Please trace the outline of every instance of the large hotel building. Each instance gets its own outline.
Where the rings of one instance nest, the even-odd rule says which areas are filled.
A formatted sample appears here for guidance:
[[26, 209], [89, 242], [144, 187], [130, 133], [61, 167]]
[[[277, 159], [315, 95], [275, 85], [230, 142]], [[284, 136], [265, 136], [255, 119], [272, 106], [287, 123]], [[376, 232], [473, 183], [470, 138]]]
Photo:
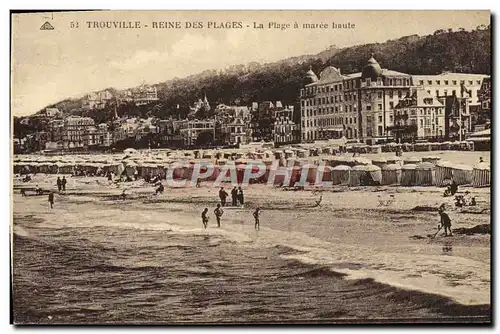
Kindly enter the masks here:
[[309, 142], [317, 140], [324, 140], [344, 136], [349, 139], [355, 139], [369, 144], [394, 137], [391, 129], [395, 125], [394, 110], [400, 100], [410, 97], [414, 91], [414, 86], [419, 86], [434, 97], [443, 97], [447, 95], [466, 96], [472, 105], [477, 103], [477, 91], [481, 85], [480, 81], [487, 75], [447, 73], [438, 75], [415, 76], [387, 69], [383, 69], [372, 56], [361, 72], [350, 74], [342, 74], [339, 69], [330, 66], [321, 71], [319, 79], [311, 68], [306, 75], [307, 84], [300, 92], [301, 114], [301, 142]]

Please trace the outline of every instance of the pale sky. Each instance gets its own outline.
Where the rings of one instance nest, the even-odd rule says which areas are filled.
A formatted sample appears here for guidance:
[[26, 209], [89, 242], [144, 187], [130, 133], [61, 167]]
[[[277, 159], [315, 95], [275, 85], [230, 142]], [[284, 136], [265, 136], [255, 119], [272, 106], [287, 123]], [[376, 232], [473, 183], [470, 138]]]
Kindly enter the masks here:
[[[342, 47], [366, 43], [381, 42], [413, 34], [423, 35], [432, 34], [436, 29], [459, 28], [472, 29], [481, 24], [489, 25], [490, 13], [486, 11], [272, 11], [102, 11], [98, 12], [81, 12], [34, 14], [14, 14], [12, 21], [12, 91], [12, 113], [16, 116], [32, 114], [48, 105], [70, 97], [78, 97], [90, 92], [110, 87], [121, 89], [137, 86], [143, 82], [152, 84], [197, 73], [207, 69], [221, 69], [230, 65], [245, 64], [253, 61], [270, 62], [293, 56], [318, 53], [331, 45]], [[86, 21], [140, 21], [141, 29], [87, 28]], [[153, 22], [180, 21], [183, 29], [153, 29]], [[305, 23], [328, 23], [329, 29], [293, 29], [295, 21], [301, 26]], [[228, 21], [242, 22], [243, 28], [207, 28], [209, 21], [219, 25]], [[354, 23], [355, 29], [331, 29], [333, 23]], [[290, 27], [285, 30], [267, 28], [270, 21], [282, 24], [290, 23]], [[195, 21], [202, 22], [205, 27], [198, 29], [185, 29], [184, 24]], [[55, 30], [39, 30], [46, 20], [54, 26]], [[253, 29], [254, 22], [263, 23], [266, 29]], [[79, 28], [70, 28], [70, 22], [79, 22]]]

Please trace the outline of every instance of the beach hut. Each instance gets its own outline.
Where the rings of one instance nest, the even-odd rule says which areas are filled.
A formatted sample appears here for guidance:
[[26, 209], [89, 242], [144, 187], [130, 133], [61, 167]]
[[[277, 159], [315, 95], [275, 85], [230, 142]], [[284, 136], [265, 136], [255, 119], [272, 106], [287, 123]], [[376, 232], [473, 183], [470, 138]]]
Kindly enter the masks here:
[[452, 177], [456, 184], [459, 185], [464, 185], [471, 184], [472, 182], [473, 167], [469, 166], [470, 165], [457, 164], [453, 164], [451, 167], [452, 173]]
[[388, 164], [388, 162], [386, 158], [382, 156], [377, 156], [379, 157], [374, 157], [371, 162], [372, 164], [377, 166], [383, 169], [383, 165], [384, 166]]
[[412, 156], [408, 157], [403, 160], [404, 164], [417, 164], [421, 162], [421, 159], [415, 156]]
[[441, 157], [435, 156], [427, 156], [422, 158], [422, 162], [427, 162], [431, 163], [435, 165], [441, 160]]
[[331, 172], [331, 176], [332, 182], [335, 185], [347, 185], [351, 182], [349, 182], [350, 178], [351, 167], [346, 165], [338, 165], [334, 167], [333, 167]]
[[421, 186], [430, 186], [435, 184], [435, 166], [433, 163], [429, 162], [423, 162], [416, 165], [416, 170], [417, 176], [416, 181], [416, 185]]
[[444, 186], [451, 180], [452, 176], [452, 165], [450, 162], [444, 161], [440, 161], [436, 163], [435, 176], [435, 185], [438, 186]]
[[385, 164], [381, 169], [382, 176], [382, 180], [381, 184], [386, 185], [393, 185], [400, 184], [401, 180], [402, 170], [402, 168], [400, 164]]
[[350, 174], [349, 183], [350, 186], [363, 186], [376, 185], [380, 185], [382, 177], [382, 175], [380, 167], [373, 165], [358, 165], [353, 167]]
[[488, 164], [484, 163], [481, 163], [477, 164], [473, 167], [472, 184], [473, 187], [489, 187], [490, 185], [490, 167]]
[[406, 164], [402, 166], [401, 179], [400, 185], [404, 186], [412, 186], [416, 185], [417, 181], [417, 174], [416, 165], [414, 164]]

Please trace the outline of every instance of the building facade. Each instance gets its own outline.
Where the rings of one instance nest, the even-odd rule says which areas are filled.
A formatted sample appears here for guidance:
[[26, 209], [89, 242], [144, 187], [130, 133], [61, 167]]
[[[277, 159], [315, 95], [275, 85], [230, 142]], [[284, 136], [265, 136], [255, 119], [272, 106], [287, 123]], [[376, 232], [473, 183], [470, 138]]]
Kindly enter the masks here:
[[340, 70], [332, 66], [325, 68], [318, 78], [310, 68], [305, 77], [309, 83], [300, 91], [301, 121], [301, 141], [306, 142], [344, 137], [370, 143], [392, 138], [392, 132], [387, 129], [394, 125], [394, 108], [400, 100], [407, 95], [412, 84], [412, 77], [407, 74], [382, 68], [372, 56], [361, 72], [343, 75]]
[[301, 138], [300, 124], [295, 123], [295, 111], [293, 106], [289, 106], [281, 110], [277, 110], [275, 114], [274, 132], [274, 141], [275, 145], [279, 145], [299, 143]]
[[394, 109], [394, 125], [391, 129], [394, 134], [398, 143], [402, 139], [432, 139], [444, 138], [445, 134], [445, 107], [443, 103], [426, 91], [423, 87], [410, 90], [412, 91], [400, 100]]
[[82, 147], [86, 146], [88, 143], [88, 137], [87, 133], [89, 129], [94, 127], [94, 120], [89, 117], [69, 116], [64, 121], [64, 129], [63, 140], [65, 144], [65, 148]]
[[481, 87], [483, 79], [488, 78], [488, 75], [463, 73], [454, 73], [446, 72], [438, 75], [412, 75], [414, 85], [423, 87], [427, 92], [436, 97], [441, 97], [454, 95], [463, 98], [467, 97], [469, 107], [473, 107], [480, 104], [478, 99], [479, 91]]
[[175, 121], [176, 125], [179, 129], [180, 134], [183, 139], [185, 146], [190, 146], [209, 145], [214, 139], [215, 120], [185, 120], [183, 121]]

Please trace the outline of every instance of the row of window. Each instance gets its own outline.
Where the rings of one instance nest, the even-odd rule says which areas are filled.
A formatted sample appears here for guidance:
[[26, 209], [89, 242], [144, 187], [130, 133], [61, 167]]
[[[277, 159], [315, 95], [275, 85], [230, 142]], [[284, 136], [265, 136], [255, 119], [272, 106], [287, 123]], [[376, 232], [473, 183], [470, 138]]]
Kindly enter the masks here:
[[[342, 95], [336, 96], [317, 97], [319, 98], [306, 99], [301, 102], [302, 107], [308, 106], [312, 106], [343, 102]], [[357, 96], [355, 92], [353, 93], [344, 93], [344, 101], [355, 101]], [[388, 93], [388, 98], [393, 99], [394, 97], [394, 90], [390, 90]], [[402, 90], [398, 90], [397, 93], [398, 98], [401, 99], [404, 93]], [[378, 99], [383, 99], [383, 92], [377, 92]]]
[[[443, 108], [427, 108], [425, 109], [419, 109], [419, 113], [421, 116], [426, 115], [431, 115], [435, 113], [437, 115], [443, 115], [444, 113]], [[409, 114], [407, 110], [394, 111], [397, 116], [402, 115], [410, 115], [415, 116], [417, 115], [417, 111], [415, 109], [411, 109]]]
[[[303, 132], [302, 135], [302, 140], [318, 140], [327, 139], [327, 136], [323, 133], [321, 131], [315, 130], [316, 131], [311, 131]], [[344, 135], [349, 139], [358, 137], [358, 130], [349, 128], [345, 131]]]
[[357, 122], [357, 118], [355, 117], [345, 117], [345, 119], [341, 117], [334, 117], [336, 118], [315, 119], [310, 121], [310, 120], [305, 121], [304, 119], [302, 122], [302, 126], [303, 128], [315, 126], [313, 127], [324, 127], [337, 125], [352, 124], [356, 124]]
[[[427, 84], [429, 85], [433, 85], [434, 80], [427, 80]], [[451, 80], [453, 86], [454, 85], [458, 85], [458, 81], [456, 80]], [[474, 81], [473, 80], [469, 80], [467, 81], [468, 85], [473, 85], [474, 83]], [[435, 80], [436, 85], [441, 85], [441, 80]], [[443, 80], [444, 85], [449, 85], [449, 80]], [[424, 85], [425, 81], [423, 80], [419, 80], [419, 85]], [[478, 85], [481, 85], [481, 80], [476, 80], [476, 84]], [[465, 80], [459, 80], [460, 84], [465, 84]]]

